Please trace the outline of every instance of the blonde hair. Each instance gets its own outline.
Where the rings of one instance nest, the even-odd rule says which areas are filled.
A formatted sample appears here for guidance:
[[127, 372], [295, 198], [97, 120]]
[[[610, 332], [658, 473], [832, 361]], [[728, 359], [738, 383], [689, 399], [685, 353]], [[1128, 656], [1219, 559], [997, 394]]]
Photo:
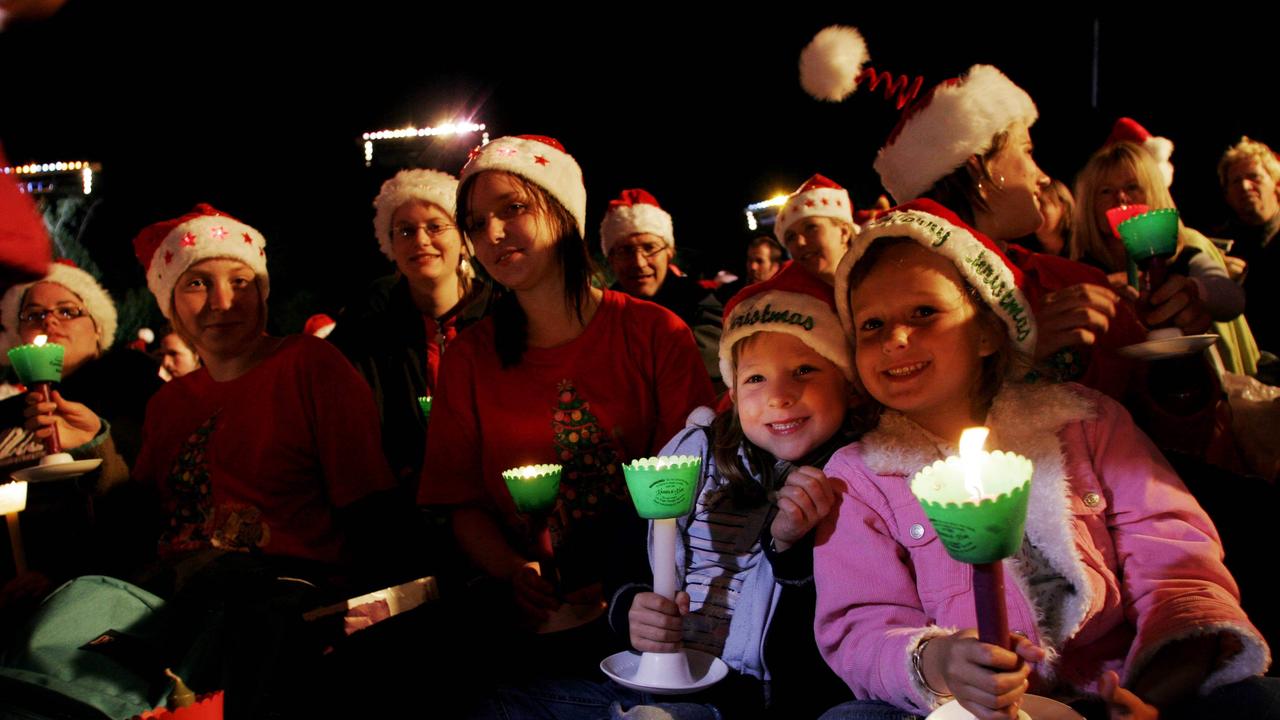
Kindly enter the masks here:
[[1255, 160], [1266, 171], [1273, 181], [1280, 183], [1280, 162], [1270, 147], [1263, 143], [1253, 140], [1246, 136], [1242, 136], [1238, 142], [1225, 151], [1218, 164], [1217, 170], [1220, 185], [1225, 191], [1227, 184], [1227, 177], [1230, 166], [1240, 161], [1247, 160]]
[[[1127, 142], [1118, 142], [1096, 151], [1077, 176], [1074, 192], [1076, 205], [1072, 222], [1071, 259], [1076, 260], [1087, 257], [1100, 262], [1111, 272], [1125, 270], [1127, 259], [1124, 252], [1111, 237], [1111, 228], [1099, 227], [1096, 192], [1104, 176], [1121, 167], [1132, 172], [1145, 197], [1145, 204], [1153, 209], [1176, 207], [1154, 158], [1140, 146]], [[1179, 249], [1184, 244], [1179, 238]]]

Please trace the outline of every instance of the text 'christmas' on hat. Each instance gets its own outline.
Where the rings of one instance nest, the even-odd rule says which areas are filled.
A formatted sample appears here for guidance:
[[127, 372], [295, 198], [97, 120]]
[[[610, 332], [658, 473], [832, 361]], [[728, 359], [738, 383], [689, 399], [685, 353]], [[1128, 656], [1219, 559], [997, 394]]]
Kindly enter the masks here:
[[378, 195], [373, 202], [375, 210], [374, 226], [380, 249], [391, 260], [395, 260], [392, 250], [391, 222], [395, 211], [410, 201], [418, 201], [437, 206], [453, 220], [455, 216], [456, 199], [459, 182], [454, 176], [444, 172], [428, 169], [410, 169], [400, 171], [393, 177], [384, 182]]
[[172, 321], [171, 306], [173, 290], [180, 275], [195, 263], [211, 258], [223, 258], [241, 261], [254, 271], [263, 301], [269, 296], [269, 281], [265, 253], [266, 239], [255, 229], [201, 202], [190, 212], [180, 217], [155, 223], [143, 229], [133, 240], [135, 254], [145, 270], [149, 287], [166, 319]]
[[722, 378], [732, 387], [734, 377], [733, 347], [738, 341], [760, 332], [775, 332], [793, 335], [839, 368], [846, 378], [852, 382], [854, 373], [851, 348], [842, 330], [835, 306], [832, 288], [794, 262], [789, 261], [771, 279], [749, 285], [733, 296], [724, 309], [723, 330], [719, 347], [719, 363]]
[[776, 217], [774, 229], [776, 239], [785, 246], [785, 234], [789, 228], [804, 219], [812, 217], [825, 217], [846, 222], [855, 233], [858, 228], [853, 219], [853, 206], [847, 190], [831, 180], [819, 174], [815, 174], [793, 193], [788, 198]]
[[995, 136], [1018, 121], [1029, 127], [1037, 120], [1038, 112], [1030, 96], [996, 68], [989, 65], [973, 65], [964, 77], [945, 80], [907, 108], [873, 163], [884, 186], [899, 204], [920, 197], [936, 183], [964, 164], [970, 157], [990, 151]]
[[522, 135], [499, 138], [472, 150], [468, 161], [461, 171], [460, 179], [465, 182], [470, 176], [489, 170], [505, 171], [520, 176], [544, 189], [564, 206], [576, 220], [580, 234], [585, 238], [586, 192], [581, 169], [574, 159], [557, 140], [545, 136]]
[[947, 257], [957, 268], [960, 274], [1003, 321], [1010, 337], [1021, 352], [1033, 355], [1036, 341], [1036, 327], [1030, 304], [1022, 291], [1024, 275], [989, 238], [966, 224], [956, 215], [931, 199], [920, 199], [899, 206], [863, 227], [841, 262], [836, 275], [835, 301], [843, 330], [851, 342], [856, 341], [850, 297], [849, 277], [855, 266], [873, 243], [880, 238], [908, 238], [929, 250]]
[[611, 200], [600, 229], [602, 253], [607, 257], [617, 242], [637, 234], [651, 234], [662, 238], [668, 246], [674, 248], [673, 222], [669, 213], [662, 209], [653, 195], [642, 189], [624, 189], [619, 198]]
[[59, 259], [51, 263], [44, 278], [33, 282], [11, 286], [0, 299], [0, 320], [5, 328], [0, 337], [0, 363], [8, 365], [7, 350], [22, 344], [18, 317], [24, 299], [29, 289], [38, 283], [47, 282], [62, 286], [79, 297], [99, 333], [98, 350], [103, 353], [113, 345], [118, 319], [116, 307], [109, 294], [94, 277], [68, 260]]
[[1174, 169], [1170, 159], [1175, 146], [1172, 141], [1164, 137], [1154, 136], [1144, 127], [1134, 119], [1127, 117], [1121, 117], [1116, 121], [1104, 145], [1109, 146], [1119, 142], [1130, 142], [1143, 148], [1154, 158], [1159, 168], [1166, 187], [1170, 187], [1173, 181]]

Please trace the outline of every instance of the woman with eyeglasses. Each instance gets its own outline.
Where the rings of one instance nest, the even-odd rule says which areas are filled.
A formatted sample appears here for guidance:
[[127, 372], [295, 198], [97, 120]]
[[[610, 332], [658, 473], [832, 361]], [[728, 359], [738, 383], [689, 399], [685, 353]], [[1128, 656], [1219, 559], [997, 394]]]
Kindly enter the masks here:
[[[117, 310], [110, 296], [90, 274], [70, 264], [55, 261], [43, 281], [10, 287], [0, 300], [0, 320], [5, 328], [0, 338], [0, 363], [8, 364], [7, 351], [20, 344], [30, 344], [40, 335], [64, 348], [62, 381], [55, 393], [55, 403], [65, 405], [62, 398], [86, 405], [98, 417], [83, 419], [95, 426], [95, 435], [104, 427], [97, 419], [106, 419], [113, 445], [126, 462], [132, 463], [141, 445], [141, 429], [148, 399], [162, 384], [151, 361], [143, 354], [123, 347], [111, 352], [117, 324]], [[10, 429], [0, 445], [0, 467], [15, 469], [44, 455], [39, 437], [49, 434], [42, 428], [19, 437]], [[28, 399], [21, 397], [0, 403], [5, 428], [21, 428]]]
[[[125, 564], [130, 535], [116, 532], [115, 524], [102, 522], [102, 512], [127, 501], [128, 468], [139, 452], [146, 404], [162, 384], [153, 363], [145, 354], [123, 347], [112, 350], [118, 314], [109, 294], [89, 273], [61, 261], [51, 264], [44, 279], [10, 287], [0, 299], [0, 363], [8, 364], [7, 350], [42, 337], [64, 348], [63, 373], [51, 403], [42, 403], [37, 393], [15, 395], [0, 402], [0, 475], [34, 464], [45, 454], [43, 439], [56, 426], [64, 449], [78, 459], [103, 458], [101, 469], [80, 479], [29, 484], [27, 509], [21, 517], [30, 572], [15, 579], [0, 591], [0, 607], [8, 611], [34, 601], [67, 578], [88, 572], [113, 574]], [[5, 567], [0, 570], [0, 585], [8, 580]]]
[[373, 223], [380, 250], [396, 265], [396, 273], [376, 281], [359, 301], [346, 308], [329, 340], [341, 350], [364, 377], [374, 394], [382, 424], [384, 452], [408, 499], [416, 492], [423, 461], [428, 416], [418, 399], [434, 396], [441, 356], [458, 331], [484, 316], [488, 286], [476, 278], [470, 264], [470, 251], [453, 218], [458, 180], [447, 173], [426, 169], [403, 170], [384, 183], [373, 203], [376, 212]]

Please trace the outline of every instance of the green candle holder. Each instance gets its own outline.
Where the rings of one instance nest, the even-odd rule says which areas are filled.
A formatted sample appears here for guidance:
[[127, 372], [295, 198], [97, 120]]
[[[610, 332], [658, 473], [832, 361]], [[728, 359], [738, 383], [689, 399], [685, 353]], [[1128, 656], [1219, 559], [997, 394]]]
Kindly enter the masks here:
[[419, 396], [417, 400], [424, 419], [429, 422], [432, 408], [432, 396]]
[[44, 382], [54, 383], [61, 380], [63, 368], [64, 349], [60, 344], [46, 343], [42, 345], [29, 344], [17, 346], [8, 351], [8, 357], [21, 382], [28, 385]]
[[978, 472], [985, 492], [980, 500], [975, 500], [965, 485], [965, 468], [960, 458], [952, 456], [922, 469], [912, 478], [911, 489], [951, 557], [959, 561], [972, 564], [992, 563], [1013, 555], [1019, 550], [1022, 542], [1033, 465], [1030, 460], [1015, 454], [996, 451], [977, 455]]
[[700, 468], [701, 458], [694, 456], [662, 456], [635, 460], [622, 466], [631, 497], [639, 515], [645, 519], [654, 520], [675, 518], [688, 514], [692, 509]]
[[1133, 260], [1140, 263], [1149, 258], [1172, 256], [1177, 251], [1178, 215], [1176, 208], [1150, 210], [1121, 221], [1116, 225], [1116, 229], [1125, 247], [1126, 251]]
[[541, 513], [550, 511], [554, 507], [558, 497], [562, 467], [557, 464], [543, 464], [518, 467], [503, 471], [502, 476], [519, 512], [526, 513]]

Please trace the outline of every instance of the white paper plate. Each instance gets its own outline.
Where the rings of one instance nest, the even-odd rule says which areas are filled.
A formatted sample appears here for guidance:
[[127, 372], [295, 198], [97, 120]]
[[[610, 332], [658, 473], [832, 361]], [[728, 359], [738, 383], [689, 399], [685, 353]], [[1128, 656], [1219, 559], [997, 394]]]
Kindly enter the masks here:
[[693, 683], [675, 687], [660, 687], [641, 684], [633, 681], [640, 664], [641, 654], [636, 652], [628, 651], [617, 653], [603, 660], [600, 665], [601, 670], [611, 679], [628, 688], [643, 692], [672, 695], [688, 694], [710, 687], [724, 678], [728, 672], [728, 666], [720, 658], [701, 651], [686, 649], [690, 672], [693, 678]]
[[38, 465], [10, 473], [14, 480], [30, 482], [40, 482], [67, 479], [80, 476], [97, 468], [103, 462], [101, 458], [90, 459], [43, 466]]
[[1123, 347], [1117, 350], [1118, 354], [1124, 357], [1141, 360], [1153, 360], [1181, 356], [1201, 351], [1211, 346], [1219, 337], [1215, 334], [1204, 334], [1152, 340]]
[[[1048, 698], [1028, 694], [1023, 699], [1019, 719], [1030, 718], [1030, 720], [1086, 720], [1067, 705]], [[928, 716], [925, 720], [974, 720], [974, 716], [953, 700], [941, 706]]]

